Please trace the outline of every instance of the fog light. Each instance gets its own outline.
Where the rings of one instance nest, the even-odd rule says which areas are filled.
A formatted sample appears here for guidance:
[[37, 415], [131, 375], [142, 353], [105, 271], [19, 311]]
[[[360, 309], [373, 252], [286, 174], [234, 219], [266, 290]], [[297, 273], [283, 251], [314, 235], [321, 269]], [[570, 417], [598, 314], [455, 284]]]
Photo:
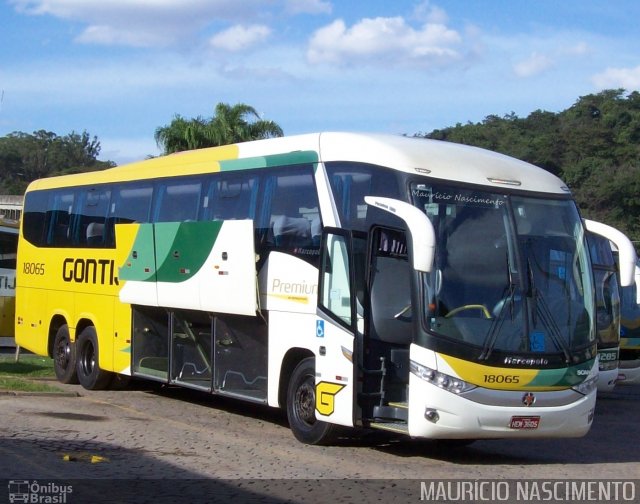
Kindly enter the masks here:
[[433, 423], [436, 423], [439, 419], [439, 415], [437, 411], [437, 410], [430, 408], [426, 408], [425, 411], [424, 415], [427, 420]]

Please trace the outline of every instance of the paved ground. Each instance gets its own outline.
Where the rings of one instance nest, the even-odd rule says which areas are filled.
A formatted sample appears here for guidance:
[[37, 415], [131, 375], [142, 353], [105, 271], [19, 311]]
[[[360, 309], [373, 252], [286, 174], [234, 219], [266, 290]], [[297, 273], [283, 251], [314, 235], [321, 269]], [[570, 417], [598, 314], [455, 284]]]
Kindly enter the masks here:
[[[61, 386], [62, 395], [0, 395], [0, 471], [7, 480], [67, 483], [75, 487], [75, 494], [69, 494], [66, 502], [147, 502], [166, 502], [158, 499], [161, 495], [171, 502], [227, 502], [230, 498], [239, 502], [363, 502], [363, 495], [370, 501], [420, 501], [420, 480], [472, 480], [571, 479], [628, 480], [640, 478], [640, 388], [626, 387], [599, 399], [593, 428], [585, 438], [564, 440], [480, 441], [466, 448], [451, 449], [432, 442], [407, 440], [374, 433], [343, 441], [340, 446], [320, 447], [302, 445], [292, 436], [280, 411], [189, 391], [146, 384], [134, 390], [90, 392], [76, 386]], [[635, 500], [640, 502], [640, 485], [636, 481]], [[0, 503], [6, 494], [0, 485]]]

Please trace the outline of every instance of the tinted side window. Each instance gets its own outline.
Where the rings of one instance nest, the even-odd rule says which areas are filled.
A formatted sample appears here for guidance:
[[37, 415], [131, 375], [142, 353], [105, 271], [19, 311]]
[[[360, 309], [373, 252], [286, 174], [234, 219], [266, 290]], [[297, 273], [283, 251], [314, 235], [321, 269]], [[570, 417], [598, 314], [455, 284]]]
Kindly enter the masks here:
[[255, 217], [258, 191], [258, 177], [254, 174], [243, 173], [239, 174], [222, 174], [214, 176], [211, 181], [207, 195], [204, 200], [205, 213], [204, 218], [210, 220], [252, 219]]
[[318, 259], [322, 227], [319, 211], [319, 204], [311, 165], [302, 167], [298, 165], [285, 168], [269, 174], [265, 178], [261, 210], [257, 226], [258, 242], [261, 246], [293, 254], [313, 263]]
[[392, 170], [378, 166], [359, 163], [343, 162], [326, 163], [327, 171], [334, 199], [343, 227], [363, 231], [367, 231], [368, 226], [367, 221], [368, 206], [364, 200], [364, 196], [380, 196], [394, 198], [400, 198], [397, 176]]
[[30, 192], [25, 195], [23, 219], [23, 234], [26, 240], [32, 244], [39, 246], [46, 243], [46, 219], [48, 199], [49, 197], [47, 192], [39, 191]]
[[185, 179], [181, 180], [174, 180], [168, 181], [160, 185], [158, 201], [154, 221], [159, 222], [178, 222], [197, 219], [202, 185], [200, 181], [191, 179]]
[[63, 189], [52, 192], [52, 203], [46, 216], [47, 226], [47, 234], [46, 243], [51, 246], [56, 247], [66, 247], [71, 246], [72, 240], [72, 235], [71, 220], [75, 195], [73, 190], [68, 189]]
[[114, 190], [112, 201], [109, 214], [109, 218], [116, 223], [130, 223], [135, 222], [144, 223], [149, 222], [149, 215], [153, 192], [153, 188], [151, 184], [133, 184], [122, 186]]
[[106, 221], [110, 206], [111, 188], [103, 187], [84, 189], [81, 195], [81, 202], [79, 206], [79, 211], [75, 217], [74, 226], [74, 242], [80, 246], [97, 247], [103, 247], [108, 246]]
[[589, 247], [593, 268], [600, 266], [615, 271], [616, 268], [612, 250], [609, 240], [596, 234], [588, 232], [587, 235], [587, 242]]
[[107, 246], [115, 246], [115, 224], [123, 224], [136, 222], [143, 223], [149, 222], [150, 211], [153, 194], [153, 186], [149, 183], [129, 183], [112, 189], [111, 203], [110, 203], [105, 233], [106, 233], [105, 240]]

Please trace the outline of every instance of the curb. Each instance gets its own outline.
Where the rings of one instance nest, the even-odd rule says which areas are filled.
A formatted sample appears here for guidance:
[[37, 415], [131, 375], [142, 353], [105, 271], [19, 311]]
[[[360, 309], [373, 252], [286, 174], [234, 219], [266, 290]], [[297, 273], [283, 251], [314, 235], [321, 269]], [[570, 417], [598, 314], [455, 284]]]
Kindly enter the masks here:
[[31, 391], [22, 391], [4, 390], [0, 390], [0, 396], [15, 396], [38, 397], [47, 396], [70, 397], [82, 397], [79, 393], [75, 392], [57, 391], [39, 391], [35, 392]]

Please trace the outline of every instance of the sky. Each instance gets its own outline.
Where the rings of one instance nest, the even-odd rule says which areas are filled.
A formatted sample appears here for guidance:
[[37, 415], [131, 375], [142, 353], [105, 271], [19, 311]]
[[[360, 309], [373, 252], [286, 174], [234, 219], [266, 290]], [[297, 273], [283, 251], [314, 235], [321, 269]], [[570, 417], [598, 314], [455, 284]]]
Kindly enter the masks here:
[[102, 148], [100, 158], [121, 164], [161, 153], [154, 140], [155, 129], [169, 124], [175, 116], [212, 118], [216, 103], [244, 103], [255, 108], [262, 118], [277, 122], [287, 135], [324, 131], [356, 131], [414, 135], [469, 122], [479, 122], [489, 115], [515, 114], [522, 118], [536, 110], [559, 112], [573, 105], [580, 97], [606, 89], [640, 90], [640, 2], [634, 0], [129, 0], [0, 0], [0, 137], [13, 132], [51, 131], [60, 136], [86, 131], [99, 139]]

